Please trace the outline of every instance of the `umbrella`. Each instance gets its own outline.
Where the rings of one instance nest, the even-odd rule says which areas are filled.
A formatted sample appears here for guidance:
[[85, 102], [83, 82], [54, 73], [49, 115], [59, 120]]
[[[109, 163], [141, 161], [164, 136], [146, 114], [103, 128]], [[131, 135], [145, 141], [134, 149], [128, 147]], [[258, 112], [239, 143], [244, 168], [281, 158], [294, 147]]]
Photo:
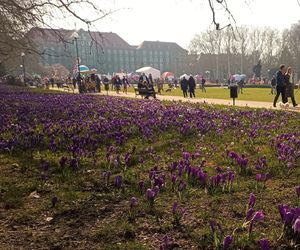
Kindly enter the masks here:
[[194, 76], [195, 80], [199, 80], [198, 81], [202, 80], [203, 76], [198, 74]]
[[138, 81], [139, 79], [139, 75], [135, 74], [137, 73], [132, 72], [128, 74], [127, 77], [131, 80]]
[[84, 65], [80, 65], [79, 67], [81, 72], [83, 72], [81, 73], [89, 71], [89, 68], [88, 67]]
[[145, 67], [141, 68], [135, 71], [138, 73], [145, 73], [147, 75], [151, 74], [154, 80], [155, 79], [160, 78], [160, 71], [152, 67]]
[[164, 72], [161, 76], [163, 79], [168, 78], [169, 79], [173, 79], [174, 78], [174, 74], [171, 72]]
[[182, 74], [184, 75], [180, 76], [180, 79], [183, 79], [185, 77], [187, 80], [190, 76], [186, 74]]

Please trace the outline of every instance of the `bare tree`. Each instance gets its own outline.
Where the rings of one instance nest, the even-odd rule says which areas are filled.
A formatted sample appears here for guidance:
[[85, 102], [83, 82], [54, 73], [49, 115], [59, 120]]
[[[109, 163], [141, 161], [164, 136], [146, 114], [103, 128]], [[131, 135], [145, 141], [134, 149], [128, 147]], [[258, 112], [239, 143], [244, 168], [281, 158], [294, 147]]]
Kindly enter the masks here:
[[[31, 37], [26, 35], [28, 31], [35, 27], [52, 29], [55, 34], [63, 41], [65, 38], [58, 33], [53, 27], [52, 23], [53, 19], [59, 16], [64, 17], [71, 17], [80, 22], [86, 25], [88, 31], [92, 25], [113, 12], [111, 11], [104, 11], [100, 6], [101, 1], [91, 0], [0, 0], [0, 20], [1, 24], [0, 29], [0, 63], [7, 60], [7, 58], [20, 55], [20, 51], [24, 51], [28, 53], [32, 53], [43, 54], [44, 52], [39, 50], [32, 44]], [[90, 13], [89, 18], [86, 18], [79, 10], [84, 9]]]

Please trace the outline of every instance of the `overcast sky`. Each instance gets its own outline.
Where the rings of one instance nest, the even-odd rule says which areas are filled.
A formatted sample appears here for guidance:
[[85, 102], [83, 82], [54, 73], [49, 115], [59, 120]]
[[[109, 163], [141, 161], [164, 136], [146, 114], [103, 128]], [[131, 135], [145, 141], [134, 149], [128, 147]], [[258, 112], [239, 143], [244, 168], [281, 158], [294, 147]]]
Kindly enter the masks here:
[[[212, 24], [212, 15], [208, 5], [207, 0], [103, 0], [104, 8], [109, 9], [121, 9], [109, 17], [97, 23], [96, 28], [98, 31], [119, 33], [118, 34], [129, 43], [133, 45], [139, 45], [143, 40], [176, 42], [180, 45], [186, 48], [194, 35], [205, 29], [214, 28]], [[264, 26], [268, 26], [281, 29], [289, 28], [291, 24], [296, 23], [300, 18], [300, 7], [296, 0], [227, 0], [230, 9], [235, 18], [238, 25]], [[217, 14], [217, 19], [224, 25], [228, 24], [227, 18], [223, 13], [225, 12], [220, 10]], [[73, 21], [69, 21], [68, 24], [64, 22], [64, 28], [71, 28], [75, 26]], [[75, 27], [80, 28], [82, 24], [77, 23]]]

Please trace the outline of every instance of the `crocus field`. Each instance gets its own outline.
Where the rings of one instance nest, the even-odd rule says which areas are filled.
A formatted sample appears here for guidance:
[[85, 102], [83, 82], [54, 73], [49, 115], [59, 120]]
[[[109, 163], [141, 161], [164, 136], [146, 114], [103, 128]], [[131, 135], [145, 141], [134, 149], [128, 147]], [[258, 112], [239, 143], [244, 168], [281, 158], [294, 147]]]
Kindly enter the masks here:
[[0, 86], [0, 249], [236, 249], [300, 249], [300, 131], [299, 127], [300, 117], [298, 113], [255, 109], [233, 108], [175, 102], [165, 102], [104, 96], [38, 92], [23, 88]]

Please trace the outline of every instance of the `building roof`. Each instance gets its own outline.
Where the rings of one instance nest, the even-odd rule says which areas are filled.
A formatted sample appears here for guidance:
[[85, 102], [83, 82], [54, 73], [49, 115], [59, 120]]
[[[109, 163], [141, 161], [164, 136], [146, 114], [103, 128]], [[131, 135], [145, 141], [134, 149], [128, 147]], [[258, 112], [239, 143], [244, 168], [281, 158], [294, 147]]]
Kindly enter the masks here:
[[168, 50], [179, 51], [186, 52], [188, 51], [184, 49], [176, 43], [172, 42], [168, 42], [152, 41], [144, 41], [139, 45], [137, 49], [150, 50]]
[[[94, 40], [100, 46], [105, 49], [121, 49], [142, 50], [146, 50], [179, 51], [184, 53], [188, 52], [176, 43], [172, 42], [148, 41], [144, 41], [138, 46], [133, 46], [129, 44], [117, 34], [112, 32], [97, 32], [93, 31], [89, 32], [82, 29], [78, 31], [79, 36], [78, 40], [80, 41], [81, 39], [89, 41]], [[36, 44], [44, 46], [50, 44], [57, 43], [72, 42], [72, 35], [75, 30], [57, 29], [53, 29], [33, 28], [27, 33], [27, 37]]]
[[123, 39], [118, 35], [116, 33], [110, 32], [90, 32], [90, 34], [95, 41], [97, 41], [97, 43], [104, 48], [108, 48], [125, 49], [132, 49], [132, 46], [130, 45]]
[[[75, 30], [56, 29], [52, 29], [32, 28], [27, 35], [28, 39], [29, 38], [34, 42], [40, 45], [44, 44], [69, 42], [72, 41], [72, 35]], [[78, 32], [79, 36], [78, 41], [81, 38], [85, 40], [93, 40], [98, 43], [101, 47], [105, 48], [128, 49], [132, 49], [132, 46], [131, 46], [117, 34], [112, 32], [97, 32], [91, 31], [90, 33], [81, 29]]]

